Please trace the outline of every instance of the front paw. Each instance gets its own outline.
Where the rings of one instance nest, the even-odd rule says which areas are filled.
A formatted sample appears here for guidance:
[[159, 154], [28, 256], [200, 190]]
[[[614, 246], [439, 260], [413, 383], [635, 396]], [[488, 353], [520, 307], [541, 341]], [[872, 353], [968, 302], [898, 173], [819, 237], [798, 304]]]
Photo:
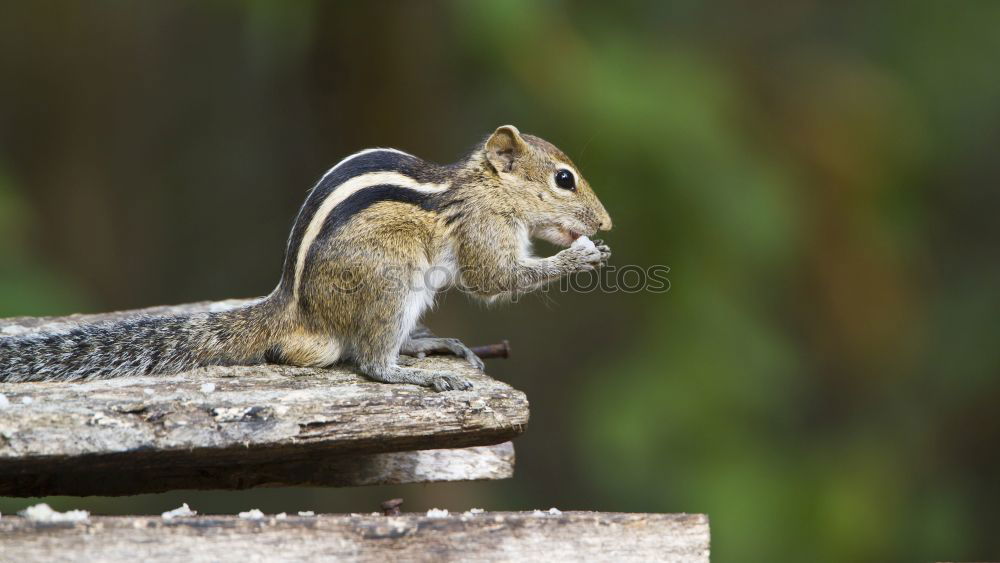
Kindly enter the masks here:
[[586, 271], [592, 271], [603, 264], [607, 256], [610, 256], [610, 249], [605, 245], [598, 246], [588, 239], [582, 237], [574, 242], [572, 246], [560, 252], [559, 255], [564, 261], [570, 273]]
[[606, 266], [611, 256], [611, 250], [609, 246], [605, 244], [603, 240], [598, 239], [593, 241], [596, 248], [600, 251], [601, 255], [600, 266]]

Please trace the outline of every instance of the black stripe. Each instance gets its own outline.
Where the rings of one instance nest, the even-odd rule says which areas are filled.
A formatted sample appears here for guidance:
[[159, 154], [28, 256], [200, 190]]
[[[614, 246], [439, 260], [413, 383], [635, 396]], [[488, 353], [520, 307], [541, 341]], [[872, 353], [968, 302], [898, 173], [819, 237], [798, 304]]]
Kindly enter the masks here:
[[295, 264], [300, 244], [312, 218], [328, 195], [344, 183], [352, 178], [372, 172], [388, 171], [401, 173], [422, 183], [439, 183], [445, 181], [450, 174], [449, 168], [429, 163], [415, 157], [389, 150], [380, 150], [358, 156], [343, 163], [335, 170], [324, 177], [312, 190], [300, 210], [293, 225], [287, 246], [281, 284], [282, 291], [291, 292], [293, 287]]
[[[303, 279], [309, 276], [309, 267], [315, 263], [317, 250], [322, 247], [324, 241], [335, 235], [337, 231], [349, 222], [351, 218], [377, 203], [388, 201], [407, 203], [417, 206], [424, 210], [429, 211], [435, 210], [437, 202], [436, 193], [425, 193], [409, 188], [393, 185], [386, 185], [382, 184], [363, 188], [346, 198], [335, 206], [327, 217], [319, 233], [308, 250], [302, 272]], [[307, 310], [309, 306], [306, 295], [300, 295], [299, 306]]]
[[[331, 210], [313, 244], [314, 249], [317, 243], [331, 237], [353, 217], [375, 204], [386, 201], [400, 202], [415, 205], [426, 211], [436, 210], [435, 194], [422, 192], [414, 189], [393, 185], [382, 184], [365, 187], [352, 194], [339, 203]], [[314, 250], [310, 247], [307, 257], [307, 263]]]
[[316, 240], [325, 238], [325, 233], [331, 233], [344, 224], [352, 217], [376, 203], [387, 201], [401, 202], [416, 205], [426, 211], [431, 211], [435, 209], [431, 196], [436, 194], [423, 192], [410, 188], [393, 185], [382, 184], [366, 187], [356, 192], [333, 208]]

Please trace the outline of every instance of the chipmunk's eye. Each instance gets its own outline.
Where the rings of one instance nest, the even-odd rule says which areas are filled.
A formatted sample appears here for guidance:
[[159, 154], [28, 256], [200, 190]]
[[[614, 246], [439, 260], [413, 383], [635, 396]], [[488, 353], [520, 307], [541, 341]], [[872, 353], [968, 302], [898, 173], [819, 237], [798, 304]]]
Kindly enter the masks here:
[[576, 187], [575, 178], [571, 171], [564, 169], [559, 169], [555, 175], [555, 181], [557, 186], [564, 189], [575, 191]]

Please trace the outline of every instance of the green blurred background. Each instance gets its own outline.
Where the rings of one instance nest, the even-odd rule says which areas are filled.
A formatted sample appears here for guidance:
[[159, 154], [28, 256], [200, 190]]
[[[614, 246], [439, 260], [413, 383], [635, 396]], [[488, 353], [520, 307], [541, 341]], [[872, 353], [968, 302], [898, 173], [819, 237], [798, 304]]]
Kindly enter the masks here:
[[[184, 491], [117, 499], [47, 499], [55, 508], [88, 508], [98, 513], [160, 512], [187, 502], [200, 511], [372, 511], [382, 499], [403, 495], [406, 509], [576, 509], [709, 513], [716, 561], [889, 561], [1000, 558], [1000, 345], [999, 183], [1000, 179], [1000, 2], [634, 1], [279, 2], [263, 1], [3, 2], [0, 20], [0, 316], [87, 312], [266, 294], [278, 279], [288, 227], [309, 186], [335, 161], [363, 147], [391, 145], [441, 163], [453, 160], [494, 127], [509, 122], [558, 144], [582, 169], [614, 218], [614, 264], [669, 265], [670, 293], [554, 294], [491, 310], [449, 294], [428, 320], [437, 332], [478, 344], [511, 339], [515, 357], [489, 364], [491, 374], [527, 392], [532, 404], [532, 426], [518, 444], [518, 476], [505, 482], [369, 488], [356, 490], [280, 489], [227, 492]], [[15, 512], [36, 499], [0, 499], [0, 512]]]

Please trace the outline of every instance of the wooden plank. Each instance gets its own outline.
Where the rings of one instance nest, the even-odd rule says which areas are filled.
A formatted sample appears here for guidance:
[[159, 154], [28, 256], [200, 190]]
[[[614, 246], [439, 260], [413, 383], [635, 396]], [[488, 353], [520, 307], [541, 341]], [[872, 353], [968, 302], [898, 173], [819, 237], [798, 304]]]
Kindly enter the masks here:
[[86, 523], [39, 523], [5, 515], [0, 521], [0, 543], [5, 557], [18, 561], [246, 561], [250, 560], [289, 561], [330, 560], [369, 561], [430, 561], [453, 560], [501, 561], [563, 561], [567, 560], [699, 562], [709, 561], [709, 524], [707, 516], [695, 514], [646, 514], [571, 512], [547, 513], [468, 513], [437, 517], [409, 513], [398, 516], [364, 515], [329, 515], [248, 520], [229, 516], [189, 517], [166, 521], [159, 517], [90, 517]]
[[[282, 459], [265, 462], [250, 462], [235, 460], [229, 465], [203, 464], [198, 460], [181, 463], [167, 460], [162, 465], [135, 470], [109, 468], [102, 463], [95, 468], [89, 464], [61, 471], [49, 470], [30, 475], [0, 475], [0, 496], [15, 497], [57, 495], [85, 496], [90, 495], [115, 496], [168, 491], [179, 489], [223, 489], [236, 490], [256, 487], [309, 486], [342, 487], [417, 483], [505, 479], [513, 477], [515, 458], [513, 443], [507, 442], [498, 445], [450, 449], [424, 450], [374, 454], [353, 454], [319, 453], [308, 458]], [[131, 460], [123, 455], [121, 465], [124, 469], [132, 465]]]
[[[510, 447], [392, 457], [374, 454], [487, 446], [503, 443], [522, 433], [528, 420], [528, 404], [524, 394], [473, 370], [463, 361], [445, 356], [413, 361], [420, 367], [451, 370], [469, 375], [476, 386], [471, 390], [437, 393], [418, 386], [376, 384], [344, 368], [318, 369], [271, 366], [204, 368], [177, 375], [126, 378], [76, 383], [0, 383], [0, 484], [0, 495], [14, 496], [134, 494], [184, 488], [237, 488], [307, 484], [346, 485], [508, 477], [514, 459]], [[70, 327], [73, 323], [93, 321], [94, 317], [78, 316], [59, 319], [19, 319], [0, 322], [0, 332], [8, 335]], [[237, 301], [176, 307], [171, 312], [231, 306]], [[104, 319], [135, 313], [127, 312], [99, 316]]]

